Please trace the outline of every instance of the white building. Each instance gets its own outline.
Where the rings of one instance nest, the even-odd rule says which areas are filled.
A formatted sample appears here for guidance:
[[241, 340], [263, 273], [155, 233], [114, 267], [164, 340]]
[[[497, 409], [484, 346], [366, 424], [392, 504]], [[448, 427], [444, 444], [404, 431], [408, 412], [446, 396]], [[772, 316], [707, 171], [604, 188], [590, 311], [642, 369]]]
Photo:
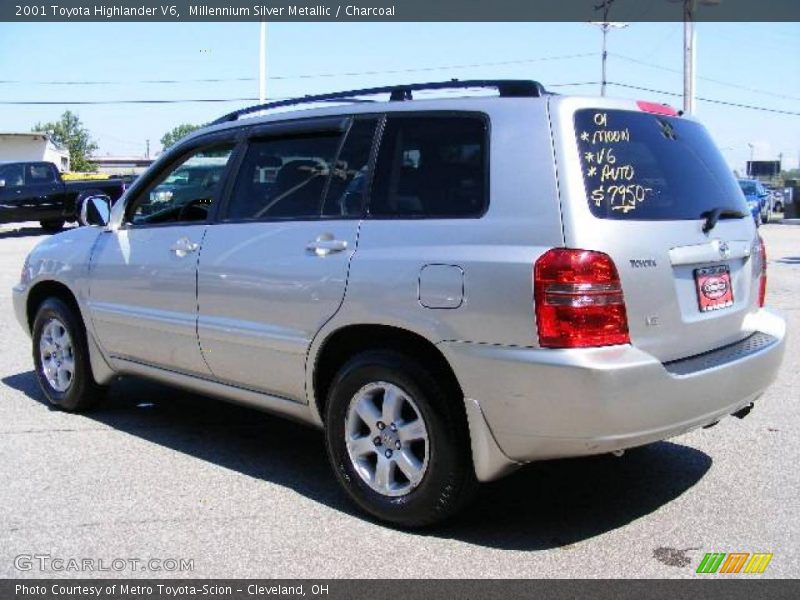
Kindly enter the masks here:
[[47, 133], [0, 133], [0, 161], [45, 161], [54, 163], [61, 172], [69, 171], [69, 155], [68, 151], [56, 145]]
[[139, 175], [145, 171], [154, 161], [155, 159], [138, 156], [95, 156], [91, 157], [90, 161], [96, 165], [95, 169], [98, 173], [107, 174], [112, 176], [131, 175]]

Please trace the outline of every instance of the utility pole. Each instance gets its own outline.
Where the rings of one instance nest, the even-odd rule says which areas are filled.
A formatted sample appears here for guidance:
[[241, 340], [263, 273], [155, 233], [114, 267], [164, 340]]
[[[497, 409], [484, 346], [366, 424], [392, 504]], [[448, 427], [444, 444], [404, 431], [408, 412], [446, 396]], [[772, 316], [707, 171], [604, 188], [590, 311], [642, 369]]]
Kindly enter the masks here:
[[265, 103], [266, 97], [266, 33], [267, 25], [265, 21], [261, 21], [260, 26], [259, 62], [259, 103], [261, 104]]
[[146, 139], [146, 158], [150, 159], [150, 140], [148, 139]]
[[610, 29], [619, 29], [627, 27], [628, 23], [609, 22], [608, 18], [611, 6], [615, 0], [603, 0], [602, 3], [594, 7], [595, 11], [603, 10], [603, 20], [599, 22], [592, 22], [592, 24], [597, 26], [601, 29], [602, 35], [602, 50], [601, 83], [601, 96], [606, 96], [607, 78], [607, 36]]
[[694, 70], [695, 58], [696, 36], [693, 20], [693, 15], [695, 8], [695, 0], [684, 0], [683, 12], [684, 28], [684, 96], [683, 109], [686, 114], [694, 114], [695, 95], [694, 93], [695, 81], [695, 68]]
[[720, 4], [722, 0], [669, 0], [673, 2], [682, 2], [683, 6], [684, 36], [684, 50], [683, 54], [684, 68], [683, 112], [687, 114], [693, 114], [695, 110], [695, 69], [697, 37], [694, 25], [694, 15], [698, 4], [705, 6], [715, 6]]

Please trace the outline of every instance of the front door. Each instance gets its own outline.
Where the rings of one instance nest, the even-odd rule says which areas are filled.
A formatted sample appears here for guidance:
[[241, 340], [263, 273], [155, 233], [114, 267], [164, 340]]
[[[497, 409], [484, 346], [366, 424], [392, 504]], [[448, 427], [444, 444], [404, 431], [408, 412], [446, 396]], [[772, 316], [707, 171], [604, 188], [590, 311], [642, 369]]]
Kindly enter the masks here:
[[342, 130], [310, 130], [306, 122], [302, 135], [282, 130], [281, 136], [250, 139], [227, 207], [218, 223], [207, 230], [199, 263], [198, 280], [198, 333], [203, 355], [215, 377], [237, 385], [303, 401], [307, 350], [316, 332], [337, 312], [345, 293], [349, 262], [355, 251], [376, 118], [366, 118], [353, 121], [342, 146]]
[[32, 210], [25, 206], [29, 204], [24, 178], [24, 164], [14, 164], [0, 165], [0, 179], [2, 183], [0, 187], [0, 223], [20, 221], [32, 218]]
[[89, 306], [97, 335], [106, 352], [115, 358], [192, 374], [209, 375], [198, 346], [196, 331], [197, 310], [196, 279], [198, 257], [211, 213], [221, 194], [227, 166], [235, 144], [226, 141], [195, 147], [158, 175], [128, 202], [123, 223], [118, 229], [101, 235], [92, 255]]

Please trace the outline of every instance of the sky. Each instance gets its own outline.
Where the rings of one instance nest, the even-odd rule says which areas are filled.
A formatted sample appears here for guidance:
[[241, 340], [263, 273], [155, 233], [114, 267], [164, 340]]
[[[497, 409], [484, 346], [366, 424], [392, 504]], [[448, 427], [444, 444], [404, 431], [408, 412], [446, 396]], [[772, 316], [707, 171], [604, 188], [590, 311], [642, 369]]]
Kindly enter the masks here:
[[[43, 106], [0, 104], [0, 132], [28, 131], [36, 122], [56, 120], [66, 108], [77, 113], [99, 145], [98, 155], [144, 155], [148, 138], [152, 156], [159, 152], [161, 135], [179, 123], [204, 123], [252, 101], [210, 103], [74, 105], [68, 102], [144, 99], [242, 99], [258, 97], [259, 23], [1, 23], [0, 28], [0, 102], [54, 100], [65, 104]], [[533, 78], [560, 94], [599, 95], [601, 35], [597, 27], [587, 23], [269, 23], [267, 38], [268, 99], [380, 85], [468, 78]], [[800, 23], [697, 23], [697, 97], [800, 113]], [[609, 34], [608, 81], [679, 94], [677, 96], [609, 85], [608, 95], [681, 105], [683, 23], [633, 23]], [[798, 168], [800, 148], [800, 116], [734, 107], [697, 100], [696, 116], [707, 126], [731, 167], [742, 170], [751, 156], [757, 160], [777, 160], [782, 153], [784, 168]]]

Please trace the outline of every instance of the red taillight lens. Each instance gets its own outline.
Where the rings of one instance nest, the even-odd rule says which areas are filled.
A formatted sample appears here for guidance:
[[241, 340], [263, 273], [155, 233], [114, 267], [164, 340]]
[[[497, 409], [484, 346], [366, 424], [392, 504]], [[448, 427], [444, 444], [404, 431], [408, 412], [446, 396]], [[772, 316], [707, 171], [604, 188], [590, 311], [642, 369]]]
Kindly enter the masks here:
[[759, 235], [760, 263], [759, 290], [759, 298], [758, 296], [759, 307], [763, 307], [765, 304], [767, 280], [767, 257], [765, 245], [763, 239]]
[[637, 105], [639, 109], [645, 112], [669, 116], [678, 116], [679, 113], [673, 108], [668, 105], [645, 101], [637, 101]]
[[535, 309], [540, 346], [551, 348], [567, 348], [603, 346], [630, 343], [625, 305], [617, 269], [609, 256], [599, 252], [584, 250], [557, 248], [547, 252], [536, 261], [534, 268], [534, 289]]

